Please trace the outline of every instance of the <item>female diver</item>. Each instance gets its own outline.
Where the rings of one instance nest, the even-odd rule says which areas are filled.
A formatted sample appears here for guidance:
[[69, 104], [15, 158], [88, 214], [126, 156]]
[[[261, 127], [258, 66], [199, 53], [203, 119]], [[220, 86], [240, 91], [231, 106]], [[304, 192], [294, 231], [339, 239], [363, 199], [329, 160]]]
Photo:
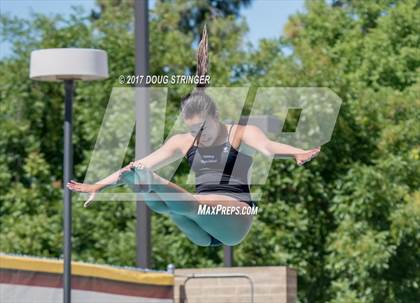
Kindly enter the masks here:
[[[190, 131], [183, 134], [177, 134], [169, 138], [161, 147], [142, 159], [133, 162], [100, 181], [94, 184], [79, 183], [72, 180], [66, 185], [71, 191], [91, 193], [85, 204], [86, 208], [95, 198], [96, 193], [108, 187], [123, 184], [130, 186], [133, 191], [140, 193], [148, 207], [158, 213], [169, 215], [181, 231], [194, 243], [201, 246], [237, 245], [244, 239], [252, 224], [253, 214], [243, 214], [242, 209], [256, 205], [250, 198], [249, 185], [247, 181], [248, 172], [253, 158], [239, 151], [239, 146], [243, 143], [269, 157], [277, 154], [293, 156], [298, 165], [302, 165], [316, 156], [320, 151], [320, 147], [309, 150], [304, 150], [270, 140], [257, 126], [233, 124], [227, 125], [221, 122], [214, 101], [204, 92], [204, 88], [199, 85], [198, 89], [187, 96], [182, 103], [182, 116]], [[190, 193], [183, 188], [161, 177], [153, 172], [153, 168], [179, 155], [185, 156], [196, 177], [196, 194]], [[207, 74], [207, 35], [205, 27], [197, 56], [197, 75]], [[231, 209], [239, 209], [239, 212], [228, 214], [203, 215], [198, 213], [199, 207], [211, 208], [220, 204]], [[171, 194], [182, 195], [185, 199], [171, 199]]]

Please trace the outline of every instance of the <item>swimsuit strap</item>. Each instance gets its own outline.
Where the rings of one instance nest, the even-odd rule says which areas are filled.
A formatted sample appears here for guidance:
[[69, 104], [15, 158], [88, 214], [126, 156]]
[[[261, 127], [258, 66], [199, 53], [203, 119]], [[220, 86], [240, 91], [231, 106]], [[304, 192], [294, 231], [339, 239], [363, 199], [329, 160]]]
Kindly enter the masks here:
[[[203, 131], [201, 128], [200, 130], [194, 138], [193, 142], [187, 152], [188, 155], [188, 151], [190, 151], [193, 146], [196, 146], [194, 145], [197, 141], [197, 148], [199, 143], [199, 142], [201, 135], [201, 134]], [[183, 156], [186, 157], [186, 155]]]
[[197, 147], [199, 143], [199, 138], [201, 135], [201, 130], [194, 138], [192, 145], [193, 147], [196, 142], [197, 142]]
[[231, 145], [230, 140], [229, 141], [231, 130], [232, 130], [233, 124], [232, 124], [229, 129], [227, 137], [227, 142], [230, 146]]
[[[198, 147], [199, 142], [201, 135], [202, 131], [200, 131], [194, 138], [193, 142], [190, 148], [191, 149], [192, 145], [193, 147], [196, 142], [197, 144], [196, 146]], [[229, 140], [231, 131], [233, 126], [233, 124], [232, 124], [229, 129], [226, 142], [224, 143], [229, 143], [227, 144], [231, 145]]]

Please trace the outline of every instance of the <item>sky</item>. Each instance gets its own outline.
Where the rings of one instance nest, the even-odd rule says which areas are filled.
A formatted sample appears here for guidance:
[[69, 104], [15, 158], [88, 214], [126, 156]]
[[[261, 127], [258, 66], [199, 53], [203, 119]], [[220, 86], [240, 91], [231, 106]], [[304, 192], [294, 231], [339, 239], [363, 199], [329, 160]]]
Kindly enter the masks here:
[[[304, 0], [254, 0], [249, 7], [242, 9], [241, 13], [247, 20], [250, 30], [245, 40], [257, 45], [260, 38], [277, 38], [282, 34], [282, 30], [289, 16], [299, 11], [303, 11], [304, 7]], [[83, 6], [87, 12], [96, 7], [94, 0], [4, 0], [0, 0], [0, 14], [6, 13], [23, 18], [28, 17], [31, 11], [46, 14], [56, 13], [63, 14], [68, 14], [72, 6]], [[6, 57], [12, 53], [9, 45], [1, 40], [0, 59]], [[155, 0], [149, 0], [149, 6], [153, 7]]]

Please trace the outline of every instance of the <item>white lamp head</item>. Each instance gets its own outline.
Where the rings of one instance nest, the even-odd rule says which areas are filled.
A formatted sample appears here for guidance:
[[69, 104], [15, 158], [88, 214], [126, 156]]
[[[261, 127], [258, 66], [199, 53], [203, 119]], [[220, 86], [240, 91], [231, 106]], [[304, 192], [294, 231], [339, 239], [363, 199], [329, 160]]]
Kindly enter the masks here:
[[97, 49], [73, 48], [53, 48], [49, 49], [45, 49], [35, 50], [31, 52], [30, 67], [30, 78], [35, 80], [44, 81], [78, 80], [83, 80], [88, 81], [104, 79], [108, 78], [108, 71], [107, 54], [105, 51]]

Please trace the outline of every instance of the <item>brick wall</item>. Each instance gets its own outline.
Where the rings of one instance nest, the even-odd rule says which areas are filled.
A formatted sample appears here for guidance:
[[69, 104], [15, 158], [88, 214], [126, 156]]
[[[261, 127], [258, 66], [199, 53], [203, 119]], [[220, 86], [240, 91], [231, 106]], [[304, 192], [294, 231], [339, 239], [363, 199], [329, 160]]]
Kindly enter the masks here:
[[[225, 278], [193, 279], [188, 281], [185, 288], [184, 283], [186, 276], [193, 274], [211, 274], [230, 273], [245, 274], [250, 276], [254, 283], [254, 303], [295, 303], [297, 294], [297, 274], [295, 270], [287, 267], [273, 266], [267, 267], [230, 267], [210, 268], [188, 269], [175, 269], [175, 290], [174, 295], [175, 303], [237, 303], [241, 302], [246, 303], [251, 302], [251, 297], [250, 284], [248, 280], [241, 278]], [[182, 297], [188, 299], [183, 302]]]

